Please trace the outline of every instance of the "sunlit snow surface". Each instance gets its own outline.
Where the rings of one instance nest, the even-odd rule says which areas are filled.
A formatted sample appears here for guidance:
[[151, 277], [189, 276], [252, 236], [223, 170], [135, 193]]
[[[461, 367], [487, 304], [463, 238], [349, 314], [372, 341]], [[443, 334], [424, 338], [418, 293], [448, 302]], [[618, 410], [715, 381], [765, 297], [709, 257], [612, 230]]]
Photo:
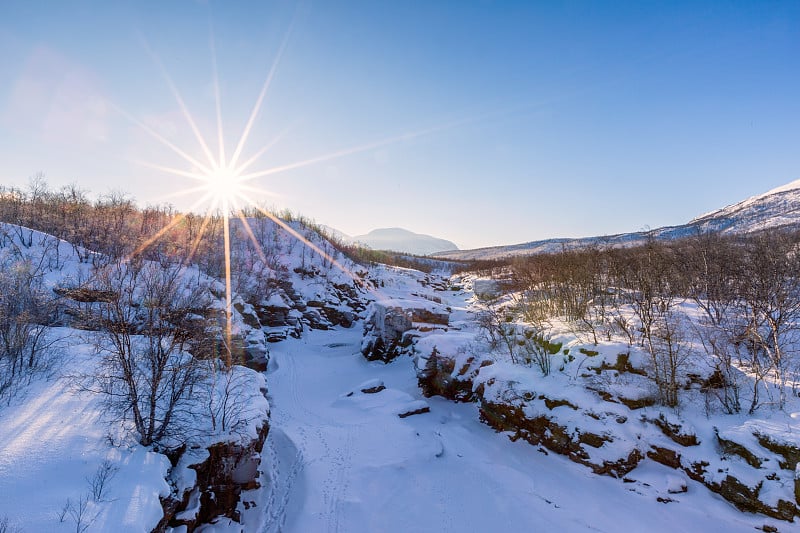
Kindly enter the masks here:
[[[600, 476], [555, 454], [545, 455], [526, 442], [514, 442], [479, 422], [476, 404], [456, 404], [440, 398], [425, 399], [432, 412], [401, 419], [394, 413], [411, 402], [421, 399], [411, 360], [403, 359], [388, 365], [366, 362], [358, 352], [360, 333], [352, 331], [316, 332], [301, 340], [282, 343], [273, 352], [273, 364], [268, 377], [273, 409], [273, 424], [267, 448], [274, 461], [272, 506], [267, 510], [266, 531], [306, 532], [315, 531], [367, 532], [448, 531], [671, 531], [748, 531], [771, 520], [742, 514], [698, 484], [690, 481], [688, 493], [670, 496], [676, 501], [665, 505], [655, 499], [666, 494], [676, 472], [652, 463], [637, 469], [637, 478], [650, 481], [650, 487]], [[387, 388], [377, 394], [362, 394], [358, 388], [366, 380], [379, 378]]]
[[[110, 420], [99, 395], [79, 390], [77, 377], [93, 374], [100, 358], [94, 342], [102, 342], [93, 333], [65, 328], [50, 328], [47, 336], [55, 342], [48, 355], [55, 362], [49, 375], [38, 375], [16, 395], [0, 404], [0, 526], [6, 519], [11, 532], [150, 532], [163, 517], [160, 498], [172, 492], [167, 480], [170, 464], [166, 456], [156, 453], [137, 444], [131, 428]], [[0, 249], [0, 259], [12, 254], [43, 267], [44, 286], [49, 289], [74, 284], [77, 279], [86, 279], [92, 263], [82, 263], [72, 246], [51, 236], [2, 223], [0, 230], [5, 240]], [[256, 426], [270, 409], [260, 391], [265, 377], [242, 367], [235, 370], [250, 385], [242, 387], [249, 396], [246, 424], [240, 428], [245, 435], [255, 435]], [[91, 497], [91, 481], [104, 461], [114, 470], [100, 498]], [[231, 439], [229, 435], [199, 426], [195, 428], [203, 442], [209, 443]], [[208, 397], [196, 392], [195, 397], [201, 403]], [[74, 511], [84, 502], [82, 514]], [[191, 267], [188, 277], [198, 274]], [[179, 479], [186, 472], [176, 472]], [[22, 236], [27, 244], [21, 245]]]
[[[35, 383], [27, 392], [23, 402], [0, 409], [0, 517], [7, 517], [11, 525], [19, 527], [25, 532], [76, 531], [76, 522], [68, 515], [62, 513], [68, 499], [74, 505], [89, 492], [89, 481], [105, 459], [111, 462], [118, 471], [108, 483], [107, 492], [100, 502], [89, 501], [83, 521], [90, 524], [88, 531], [148, 532], [163, 515], [159, 496], [167, 496], [170, 490], [165, 478], [169, 465], [167, 458], [132, 443], [118, 447], [111, 446], [107, 436], [117, 433], [102, 422], [102, 406], [92, 395], [75, 392], [66, 379]], [[83, 344], [72, 347], [65, 356], [64, 364], [76, 368], [86, 367], [85, 359], [92, 357], [92, 350]]]
[[[246, 492], [241, 499], [256, 504], [243, 512], [245, 532], [490, 532], [494, 531], [721, 532], [750, 531], [769, 523], [787, 532], [794, 524], [740, 512], [699, 484], [684, 479], [682, 474], [645, 459], [630, 475], [633, 483], [594, 474], [587, 468], [522, 441], [512, 442], [479, 421], [476, 404], [458, 404], [439, 398], [423, 398], [418, 386], [413, 359], [403, 356], [389, 364], [367, 362], [359, 352], [363, 333], [358, 322], [354, 328], [306, 332], [302, 338], [271, 345], [272, 359], [266, 375], [272, 413], [270, 436], [263, 452], [263, 489]], [[120, 434], [103, 423], [98, 399], [72, 390], [66, 380], [35, 381], [25, 394], [0, 410], [0, 515], [26, 532], [75, 531], [74, 521], [58, 518], [68, 498], [74, 502], [87, 492], [87, 480], [106, 459], [119, 468], [103, 501], [89, 504], [90, 532], [150, 531], [162, 516], [158, 497], [167, 493], [167, 460], [128, 441], [111, 443], [107, 436]], [[377, 267], [371, 273], [383, 283], [374, 300], [416, 299], [430, 291], [417, 282], [425, 276], [417, 272]], [[467, 341], [476, 328], [466, 309], [469, 293], [439, 291], [443, 305], [453, 308], [449, 323], [454, 330], [431, 339], [456, 345]], [[61, 373], [92, 364], [93, 351], [76, 335], [65, 350]], [[311, 298], [324, 289], [313, 277], [295, 289]], [[219, 524], [203, 531], [240, 531], [242, 526]], [[431, 412], [403, 418], [397, 415], [427, 405]], [[668, 492], [685, 482], [689, 491], [677, 495]], [[372, 395], [361, 392], [381, 384], [387, 388]], [[688, 408], [704, 426], [699, 409]], [[674, 500], [668, 503], [657, 502], [658, 497]]]

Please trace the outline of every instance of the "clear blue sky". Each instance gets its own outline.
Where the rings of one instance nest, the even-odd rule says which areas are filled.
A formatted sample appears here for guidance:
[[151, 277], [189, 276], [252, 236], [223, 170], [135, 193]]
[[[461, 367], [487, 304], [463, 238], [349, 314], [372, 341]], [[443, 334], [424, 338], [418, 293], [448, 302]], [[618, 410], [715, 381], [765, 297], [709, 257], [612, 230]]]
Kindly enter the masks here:
[[453, 240], [462, 247], [508, 244], [550, 237], [608, 234], [677, 223], [800, 177], [800, 2], [610, 2], [397, 1], [215, 2], [92, 2], [3, 0], [0, 13], [0, 184], [24, 186], [40, 170], [54, 187], [74, 182], [98, 195], [116, 189], [127, 191], [143, 204], [167, 201], [185, 209], [194, 198], [169, 196], [194, 184], [191, 180], [163, 174], [134, 162], [143, 161], [191, 170], [187, 164], [116, 111], [114, 104], [198, 158], [203, 154], [145, 43], [159, 56], [203, 132], [216, 151], [214, 96], [208, 21], [214, 21], [227, 149], [231, 153], [289, 26], [293, 29], [243, 156], [250, 155], [283, 131], [281, 139], [254, 167], [257, 171], [416, 132], [428, 133], [259, 179], [254, 184], [275, 193], [263, 201], [300, 212], [352, 235], [395, 225]]

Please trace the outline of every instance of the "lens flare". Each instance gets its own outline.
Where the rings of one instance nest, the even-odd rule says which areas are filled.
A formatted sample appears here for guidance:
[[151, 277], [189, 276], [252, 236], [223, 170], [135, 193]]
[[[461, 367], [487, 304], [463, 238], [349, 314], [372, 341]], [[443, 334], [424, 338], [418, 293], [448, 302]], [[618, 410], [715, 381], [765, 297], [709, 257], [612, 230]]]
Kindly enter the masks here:
[[232, 169], [226, 166], [222, 166], [211, 171], [205, 178], [202, 186], [207, 191], [208, 195], [221, 205], [225, 216], [230, 214], [231, 208], [235, 206], [236, 199], [243, 195], [242, 185], [242, 181], [239, 175]]
[[[238, 139], [231, 156], [227, 158], [222, 117], [221, 99], [213, 25], [209, 29], [212, 74], [215, 99], [217, 148], [216, 152], [202, 134], [184, 99], [160, 59], [143, 39], [146, 50], [157, 66], [195, 137], [205, 158], [197, 158], [118, 106], [109, 104], [132, 123], [182, 159], [191, 168], [185, 169], [139, 161], [140, 165], [168, 174], [194, 180], [197, 184], [173, 195], [200, 194], [200, 198], [190, 207], [189, 212], [197, 212], [202, 205], [207, 209], [198, 233], [194, 238], [188, 256], [181, 261], [184, 266], [189, 264], [209, 231], [212, 221], [222, 220], [225, 288], [225, 362], [229, 369], [233, 363], [233, 300], [231, 274], [231, 220], [238, 219], [246, 235], [253, 243], [260, 258], [266, 263], [266, 256], [244, 213], [244, 208], [263, 216], [351, 278], [358, 285], [361, 281], [344, 265], [288, 224], [255, 202], [253, 198], [275, 195], [269, 191], [252, 185], [253, 179], [304, 167], [370, 150], [450, 128], [470, 120], [462, 120], [379, 140], [288, 164], [257, 170], [250, 169], [266, 152], [274, 147], [288, 131], [288, 127], [252, 155], [242, 157], [291, 34], [294, 21], [289, 27]], [[138, 247], [131, 256], [140, 254], [184, 221], [188, 216], [181, 213]]]

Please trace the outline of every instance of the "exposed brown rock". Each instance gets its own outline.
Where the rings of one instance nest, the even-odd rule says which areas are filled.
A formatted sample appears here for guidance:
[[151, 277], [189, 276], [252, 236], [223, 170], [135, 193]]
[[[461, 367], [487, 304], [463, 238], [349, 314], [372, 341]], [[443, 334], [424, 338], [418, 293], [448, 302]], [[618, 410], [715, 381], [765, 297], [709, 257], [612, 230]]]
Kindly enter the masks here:
[[657, 419], [648, 420], [661, 429], [662, 433], [676, 443], [684, 447], [700, 445], [699, 444], [696, 434], [684, 432], [682, 426], [668, 422], [662, 413]]
[[563, 399], [551, 399], [543, 395], [539, 395], [539, 399], [543, 400], [546, 406], [549, 410], [553, 410], [557, 407], [566, 406], [574, 410], [578, 410], [578, 407], [567, 400]]
[[[258, 488], [259, 467], [261, 459], [261, 453], [270, 427], [265, 423], [257, 437], [245, 445], [229, 442], [218, 443], [208, 448], [209, 457], [202, 462], [189, 466], [197, 472], [196, 486], [178, 497], [162, 498], [163, 518], [152, 532], [161, 533], [168, 527], [186, 526], [187, 533], [191, 533], [201, 525], [210, 523], [215, 519], [223, 516], [239, 522], [241, 518], [237, 509], [242, 491]], [[192, 518], [176, 518], [182, 511], [186, 510], [193, 496], [197, 496], [199, 491], [200, 511]]]
[[627, 407], [632, 410], [640, 409], [646, 407], [652, 406], [656, 404], [656, 399], [651, 397], [647, 397], [637, 398], [632, 399], [621, 397], [616, 398], [623, 404]]
[[647, 452], [647, 457], [661, 464], [669, 467], [675, 469], [681, 468], [681, 455], [677, 452], [670, 449], [652, 445], [651, 450]]
[[762, 463], [762, 459], [758, 457], [752, 452], [744, 446], [735, 442], [721, 437], [717, 434], [718, 441], [724, 453], [728, 455], [736, 455], [742, 458], [750, 465], [755, 468], [760, 468]]
[[412, 410], [401, 413], [398, 414], [399, 418], [406, 418], [415, 415], [422, 414], [431, 412], [429, 406], [424, 406], [417, 409]]
[[762, 434], [756, 433], [755, 435], [760, 445], [765, 448], [783, 457], [784, 459], [780, 464], [781, 468], [794, 471], [800, 461], [800, 447], [790, 445], [783, 443], [779, 443]]
[[83, 287], [73, 288], [57, 287], [52, 290], [58, 295], [77, 302], [84, 303], [98, 302], [111, 303], [115, 301], [118, 296], [115, 292], [111, 291], [100, 290]]
[[[465, 402], [474, 401], [475, 396], [472, 390], [472, 382], [468, 377], [462, 379], [465, 373], [463, 368], [459, 371], [458, 376], [454, 376], [455, 364], [455, 359], [442, 355], [435, 348], [428, 358], [424, 370], [419, 373], [418, 382], [423, 394], [428, 397], [438, 395], [459, 402]], [[467, 364], [463, 366], [468, 370], [471, 365]]]

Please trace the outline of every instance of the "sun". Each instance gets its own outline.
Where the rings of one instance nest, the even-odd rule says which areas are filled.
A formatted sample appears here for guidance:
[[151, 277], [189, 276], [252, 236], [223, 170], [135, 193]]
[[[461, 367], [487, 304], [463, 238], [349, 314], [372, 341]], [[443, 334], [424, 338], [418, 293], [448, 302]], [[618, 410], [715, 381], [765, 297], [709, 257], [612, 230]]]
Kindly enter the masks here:
[[204, 191], [212, 201], [222, 207], [224, 214], [230, 214], [237, 204], [237, 200], [243, 197], [245, 191], [244, 182], [240, 173], [226, 165], [213, 169], [202, 177]]
[[[233, 295], [231, 275], [231, 221], [235, 219], [266, 264], [267, 260], [262, 248], [265, 244], [257, 240], [245, 212], [254, 212], [269, 220], [358, 283], [359, 279], [348, 268], [293, 227], [257, 202], [256, 198], [275, 195], [270, 191], [253, 185], [253, 180], [365, 151], [426, 134], [442, 128], [434, 128], [387, 138], [289, 164], [258, 170], [249, 169], [282, 139], [286, 129], [242, 162], [242, 155], [291, 32], [290, 25], [231, 156], [226, 155], [226, 142], [222, 120], [220, 87], [216, 64], [216, 51], [212, 31], [211, 40], [213, 83], [216, 103], [217, 145], [215, 151], [202, 133], [179, 91], [155, 53], [150, 51], [198, 143], [204, 157], [193, 156], [190, 151], [178, 146], [148, 125], [118, 106], [111, 104], [120, 114], [178, 156], [191, 170], [138, 161], [140, 165], [168, 174], [193, 180], [197, 185], [177, 192], [173, 196], [202, 193], [186, 213], [205, 212], [202, 224], [183, 263], [188, 265], [202, 240], [207, 237], [206, 230], [213, 219], [220, 217], [223, 224], [223, 243], [225, 274], [225, 317], [226, 367], [231, 368], [233, 343]], [[184, 221], [188, 215], [181, 212], [131, 253], [131, 257], [138, 255]]]

